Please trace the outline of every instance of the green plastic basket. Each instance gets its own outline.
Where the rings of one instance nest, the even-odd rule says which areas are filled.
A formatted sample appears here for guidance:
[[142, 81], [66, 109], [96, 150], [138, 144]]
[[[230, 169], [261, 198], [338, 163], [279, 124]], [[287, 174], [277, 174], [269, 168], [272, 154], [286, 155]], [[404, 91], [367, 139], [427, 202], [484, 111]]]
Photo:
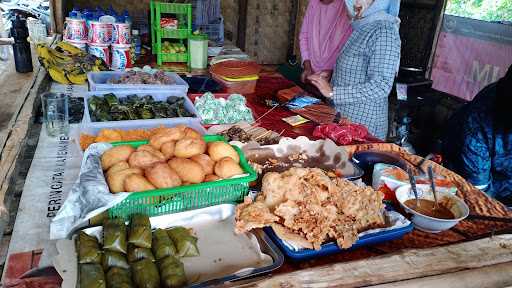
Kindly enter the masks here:
[[189, 35], [191, 34], [191, 30], [187, 29], [161, 29], [162, 38], [181, 39], [188, 39]]
[[161, 55], [163, 62], [188, 62], [188, 53], [162, 53]]
[[[242, 151], [238, 147], [232, 146], [240, 156], [240, 166], [247, 175], [242, 177], [203, 183], [164, 189], [160, 189], [133, 193], [120, 203], [109, 210], [109, 217], [128, 219], [129, 216], [136, 213], [142, 213], [151, 217], [168, 214], [222, 204], [243, 201], [243, 198], [248, 195], [249, 187], [249, 183], [257, 180], [257, 174], [248, 163]], [[135, 147], [149, 143], [146, 139], [145, 141], [138, 141], [118, 142], [112, 143], [113, 146], [128, 145]], [[204, 135], [205, 142], [226, 141], [222, 136], [214, 135]]]

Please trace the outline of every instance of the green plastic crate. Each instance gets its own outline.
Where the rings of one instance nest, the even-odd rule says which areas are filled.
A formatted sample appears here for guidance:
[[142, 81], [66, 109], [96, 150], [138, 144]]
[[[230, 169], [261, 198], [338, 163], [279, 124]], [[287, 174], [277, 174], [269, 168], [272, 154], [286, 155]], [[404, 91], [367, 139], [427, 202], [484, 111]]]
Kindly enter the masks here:
[[[216, 181], [171, 188], [153, 190], [133, 193], [122, 202], [109, 210], [109, 217], [114, 218], [118, 217], [126, 219], [131, 215], [135, 213], [142, 213], [151, 217], [217, 205], [225, 203], [230, 203], [243, 201], [243, 198], [248, 195], [249, 187], [249, 183], [257, 180], [257, 174], [248, 163], [242, 151], [238, 147], [233, 146], [240, 157], [240, 165], [244, 172], [249, 175], [243, 177]], [[130, 141], [128, 142], [116, 142], [111, 144], [115, 146], [124, 145], [129, 145], [136, 147], [148, 143], [148, 141]], [[212, 135], [204, 135], [205, 142], [226, 141], [222, 136]]]
[[188, 62], [188, 53], [163, 53], [161, 55], [163, 63], [164, 62]]
[[176, 30], [170, 29], [161, 29], [162, 38], [179, 39], [188, 39], [189, 35], [191, 34], [191, 30], [187, 29], [174, 29]]
[[[188, 39], [188, 38], [192, 31], [192, 4], [174, 3], [165, 3], [153, 1], [150, 1], [151, 36], [152, 40], [152, 53], [157, 55], [157, 65], [161, 66], [163, 62], [186, 62], [189, 67], [190, 63], [189, 49], [187, 49], [187, 57], [179, 56], [166, 56], [170, 53], [162, 53], [162, 39]], [[166, 29], [162, 29], [160, 25], [160, 21], [163, 16], [162, 14], [175, 14], [178, 19], [178, 29], [174, 30]], [[183, 59], [180, 61], [175, 61], [172, 59]]]

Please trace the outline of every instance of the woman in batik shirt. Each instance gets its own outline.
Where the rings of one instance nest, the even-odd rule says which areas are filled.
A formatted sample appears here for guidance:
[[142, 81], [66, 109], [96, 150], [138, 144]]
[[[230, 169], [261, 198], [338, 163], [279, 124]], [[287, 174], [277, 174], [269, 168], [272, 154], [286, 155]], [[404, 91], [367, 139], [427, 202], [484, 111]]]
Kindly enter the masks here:
[[315, 74], [308, 78], [320, 91], [322, 95], [332, 100], [336, 109], [343, 116], [354, 122], [366, 125], [372, 134], [381, 139], [385, 139], [387, 135], [388, 121], [388, 96], [392, 87], [399, 66], [401, 42], [398, 29], [399, 23], [398, 15], [399, 7], [399, 0], [345, 0], [348, 11], [353, 20], [352, 24], [353, 32], [337, 59], [332, 78], [330, 84], [321, 73]]
[[473, 100], [461, 108], [452, 116], [447, 127], [443, 141], [443, 156], [446, 166], [459, 174], [475, 186], [508, 206], [512, 208], [512, 73], [512, 66], [510, 66], [506, 75], [497, 82], [489, 85], [477, 94]]

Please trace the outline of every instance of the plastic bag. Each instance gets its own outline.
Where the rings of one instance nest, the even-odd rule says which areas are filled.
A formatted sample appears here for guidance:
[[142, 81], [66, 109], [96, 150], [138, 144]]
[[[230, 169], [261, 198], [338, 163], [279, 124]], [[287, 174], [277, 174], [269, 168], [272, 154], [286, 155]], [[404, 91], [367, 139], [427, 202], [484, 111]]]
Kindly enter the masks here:
[[104, 272], [100, 264], [80, 264], [80, 288], [106, 288], [106, 284]]
[[125, 222], [120, 219], [109, 219], [104, 222], [103, 229], [103, 239], [104, 237], [103, 245], [103, 249], [107, 250], [124, 253], [125, 255], [127, 252], [126, 229]]
[[102, 264], [104, 271], [108, 271], [110, 267], [116, 267], [128, 269], [130, 268], [125, 255], [119, 252], [117, 252], [106, 250], [103, 255]]
[[199, 256], [199, 250], [197, 246], [197, 237], [193, 236], [190, 230], [184, 227], [176, 227], [166, 230], [170, 238], [173, 242], [176, 247], [178, 257], [190, 257]]
[[137, 262], [131, 264], [133, 276], [133, 279], [138, 288], [156, 288], [160, 287], [160, 278], [159, 273], [157, 267], [155, 263], [148, 259], [144, 259]]
[[172, 256], [168, 256], [158, 261], [158, 265], [161, 277], [161, 282], [162, 286], [166, 288], [183, 287], [187, 285], [187, 281], [186, 277], [183, 263], [179, 261], [176, 257]]
[[101, 263], [102, 255], [99, 246], [97, 238], [89, 235], [82, 231], [79, 234], [77, 242], [78, 246], [78, 253], [79, 263], [84, 264], [89, 263], [93, 263], [97, 264]]
[[132, 216], [129, 237], [128, 242], [136, 246], [146, 248], [151, 248], [152, 242], [151, 226], [149, 218], [147, 215], [140, 214], [136, 214]]
[[131, 244], [129, 244], [128, 249], [128, 253], [127, 257], [129, 262], [131, 263], [136, 262], [143, 259], [149, 259], [153, 261], [155, 260], [155, 258], [152, 252], [149, 248], [138, 247]]
[[106, 279], [108, 288], [130, 288], [135, 287], [132, 282], [130, 270], [128, 269], [121, 268], [117, 267], [113, 267], [107, 272], [106, 277]]
[[163, 258], [168, 256], [172, 256], [176, 255], [176, 250], [175, 246], [168, 235], [166, 231], [162, 229], [158, 229], [153, 232], [152, 251], [157, 261]]

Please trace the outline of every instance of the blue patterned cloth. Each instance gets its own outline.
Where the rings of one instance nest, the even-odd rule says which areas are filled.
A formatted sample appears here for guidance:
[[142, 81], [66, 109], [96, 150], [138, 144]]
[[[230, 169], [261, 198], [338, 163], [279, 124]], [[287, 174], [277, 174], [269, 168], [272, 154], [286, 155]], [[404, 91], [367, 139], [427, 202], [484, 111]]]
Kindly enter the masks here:
[[447, 167], [463, 177], [478, 188], [486, 192], [489, 195], [512, 207], [512, 131], [496, 126], [494, 122], [493, 107], [496, 97], [496, 84], [491, 84], [485, 88], [471, 101], [454, 114], [450, 120], [444, 141], [444, 148], [443, 152]]
[[333, 87], [333, 100], [336, 110], [343, 116], [348, 118], [353, 122], [365, 125], [373, 135], [381, 139], [385, 139], [387, 135], [388, 123], [388, 98], [399, 64], [401, 43], [397, 25], [397, 18], [383, 12], [379, 12], [357, 21], [353, 23], [354, 30], [337, 60], [331, 83]]

